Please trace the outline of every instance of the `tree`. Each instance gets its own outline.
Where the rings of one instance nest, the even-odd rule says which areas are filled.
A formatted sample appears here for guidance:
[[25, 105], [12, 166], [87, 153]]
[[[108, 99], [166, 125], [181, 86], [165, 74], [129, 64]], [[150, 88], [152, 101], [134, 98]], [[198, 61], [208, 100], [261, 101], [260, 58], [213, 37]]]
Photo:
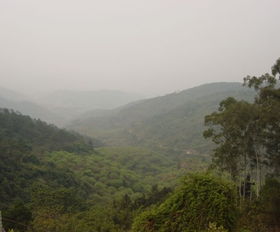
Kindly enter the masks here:
[[[278, 59], [272, 69], [272, 74], [267, 73], [259, 77], [253, 76], [248, 76], [243, 80], [245, 85], [256, 90], [256, 97], [253, 103], [242, 101], [238, 101], [231, 97], [226, 99], [221, 102], [218, 111], [206, 116], [205, 123], [209, 128], [204, 132], [204, 138], [211, 138], [213, 142], [218, 145], [215, 149], [213, 158], [214, 164], [223, 170], [227, 170], [235, 181], [240, 183], [240, 194], [246, 187], [246, 179], [249, 174], [256, 181], [256, 195], [259, 196], [260, 189], [264, 178], [263, 165], [268, 164], [271, 168], [266, 170], [277, 175], [280, 167], [280, 90], [277, 84], [277, 75], [279, 75], [280, 65], [280, 59]], [[243, 196], [245, 199], [245, 190]]]
[[279, 175], [280, 165], [280, 100], [280, 91], [278, 79], [280, 78], [280, 57], [272, 67], [272, 73], [271, 75], [267, 73], [259, 77], [252, 76], [247, 76], [244, 80], [244, 85], [247, 85], [249, 87], [254, 87], [257, 92], [254, 104], [258, 106], [260, 110], [260, 119], [258, 125], [259, 129], [260, 127], [263, 138], [264, 138], [262, 142], [263, 148], [263, 153], [266, 157], [269, 165], [273, 168], [274, 174]]
[[[234, 181], [239, 184], [240, 194], [245, 198], [245, 191], [242, 195], [242, 189], [246, 189], [246, 181], [244, 181], [249, 173], [251, 174], [253, 168], [260, 169], [260, 159], [258, 150], [260, 145], [259, 139], [258, 127], [256, 127], [259, 117], [258, 107], [245, 101], [238, 101], [235, 99], [230, 97], [220, 103], [219, 110], [205, 117], [205, 123], [209, 128], [204, 133], [204, 138], [212, 138], [212, 141], [219, 145], [214, 149], [213, 163], [222, 170], [227, 170], [231, 175]], [[256, 179], [259, 178], [257, 173]]]

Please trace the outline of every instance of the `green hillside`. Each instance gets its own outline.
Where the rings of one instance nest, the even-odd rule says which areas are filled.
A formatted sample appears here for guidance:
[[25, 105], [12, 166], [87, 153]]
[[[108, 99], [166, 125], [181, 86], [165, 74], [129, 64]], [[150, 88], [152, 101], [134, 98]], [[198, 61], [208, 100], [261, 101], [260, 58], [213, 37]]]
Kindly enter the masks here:
[[0, 182], [1, 186], [0, 195], [1, 199], [0, 208], [7, 207], [15, 200], [21, 200], [26, 201], [30, 196], [29, 189], [33, 184], [41, 182], [47, 183], [51, 186], [74, 186], [78, 187], [79, 183], [69, 170], [64, 169], [60, 169], [45, 162], [40, 158], [44, 153], [59, 150], [74, 151], [81, 154], [92, 151], [95, 144], [93, 140], [81, 136], [75, 133], [71, 133], [48, 124], [39, 120], [35, 120], [27, 116], [22, 115], [6, 109], [0, 109], [0, 116]]
[[73, 121], [69, 128], [79, 131], [90, 136], [95, 136], [110, 145], [118, 145], [143, 146], [155, 150], [167, 153], [186, 154], [192, 154], [208, 152], [211, 148], [208, 142], [203, 139], [202, 135], [204, 120], [204, 116], [217, 109], [218, 102], [230, 95], [239, 99], [253, 99], [253, 91], [244, 87], [239, 83], [213, 83], [200, 86], [177, 93], [173, 93], [165, 96], [139, 101], [117, 109], [104, 111], [92, 112], [92, 115]]
[[[40, 120], [36, 120], [7, 109], [0, 109], [0, 116], [0, 196], [1, 200], [0, 205], [4, 219], [5, 228], [14, 228], [18, 231], [27, 231], [26, 226], [34, 228], [36, 231], [49, 230], [41, 226], [45, 223], [51, 227], [55, 222], [60, 223], [64, 218], [69, 216], [78, 223], [89, 223], [89, 220], [82, 222], [78, 215], [83, 214], [87, 217], [94, 215], [107, 221], [102, 227], [118, 228], [130, 225], [132, 221], [133, 211], [142, 206], [147, 206], [159, 201], [170, 191], [169, 187], [176, 186], [176, 179], [186, 172], [206, 168], [205, 161], [199, 157], [180, 160], [171, 159], [162, 154], [138, 147], [99, 147], [103, 144], [97, 140], [88, 138], [75, 133], [60, 129]], [[58, 219], [47, 219], [49, 214], [56, 214]], [[101, 210], [105, 207], [111, 209], [110, 215]], [[119, 213], [121, 209], [127, 216], [129, 212], [129, 220]], [[9, 220], [20, 222], [19, 226], [9, 222]], [[97, 221], [95, 228], [99, 228], [102, 222]], [[124, 207], [122, 201], [129, 201]], [[19, 212], [24, 212], [24, 216]]]
[[65, 180], [64, 184], [61, 178], [71, 179], [68, 188], [75, 183], [81, 184], [88, 194], [89, 198], [94, 197], [106, 201], [115, 196], [121, 196], [125, 194], [143, 193], [150, 190], [152, 185], [165, 181], [165, 186], [170, 185], [173, 180], [179, 175], [180, 171], [176, 162], [160, 154], [142, 148], [130, 147], [97, 147], [103, 144], [97, 140], [87, 138], [75, 133], [60, 129], [39, 120], [35, 120], [29, 117], [4, 109], [0, 109], [0, 141], [1, 149], [0, 154], [1, 158], [0, 163], [1, 166], [0, 173], [2, 188], [2, 192], [1, 196], [7, 199], [12, 199], [20, 189], [24, 192], [31, 183], [44, 181], [50, 182], [54, 181], [59, 183], [63, 186], [69, 182]]
[[[183, 169], [178, 169], [175, 162], [159, 154], [144, 149], [131, 147], [105, 147], [101, 148], [98, 148], [95, 153], [79, 156], [74, 153], [64, 152], [63, 151], [50, 153], [44, 156], [44, 160], [55, 165], [60, 168], [69, 168], [81, 182], [89, 193], [88, 200], [95, 204], [111, 203], [113, 199], [119, 200], [126, 194], [133, 199], [135, 199], [150, 191], [151, 191], [153, 185], [158, 184], [160, 188], [174, 185], [176, 183], [175, 179], [184, 173]], [[204, 165], [201, 161], [200, 165]], [[199, 162], [197, 166], [198, 169]]]
[[39, 150], [40, 151], [67, 150], [66, 151], [82, 153], [83, 152], [87, 152], [102, 142], [82, 136], [74, 132], [70, 132], [59, 128], [53, 125], [48, 124], [38, 119], [38, 120], [7, 109], [0, 109], [0, 134], [2, 140], [7, 139], [11, 139], [15, 141], [19, 141], [25, 143], [29, 146], [35, 151]]

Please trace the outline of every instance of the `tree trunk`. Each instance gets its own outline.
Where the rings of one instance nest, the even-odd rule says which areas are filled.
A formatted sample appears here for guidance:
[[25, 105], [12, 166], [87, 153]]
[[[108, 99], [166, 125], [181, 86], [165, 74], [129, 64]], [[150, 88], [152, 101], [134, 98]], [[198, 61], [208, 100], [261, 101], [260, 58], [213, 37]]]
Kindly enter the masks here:
[[257, 152], [255, 152], [256, 160], [256, 194], [257, 198], [259, 198], [260, 186], [260, 177], [259, 162], [259, 158]]

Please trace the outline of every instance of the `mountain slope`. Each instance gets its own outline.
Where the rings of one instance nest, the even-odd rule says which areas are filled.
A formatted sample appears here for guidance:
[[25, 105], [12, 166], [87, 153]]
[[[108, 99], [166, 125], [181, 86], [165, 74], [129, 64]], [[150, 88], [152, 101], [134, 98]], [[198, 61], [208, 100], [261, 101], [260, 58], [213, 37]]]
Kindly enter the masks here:
[[[137, 197], [150, 190], [152, 185], [157, 184], [162, 186], [167, 185], [171, 185], [175, 178], [186, 170], [177, 166], [177, 162], [161, 154], [141, 148], [131, 147], [105, 147], [95, 148], [98, 146], [97, 141], [86, 138], [78, 134], [63, 130], [39, 120], [35, 120], [29, 117], [4, 109], [0, 109], [0, 183], [2, 187], [0, 190], [0, 196], [3, 201], [0, 202], [0, 208], [6, 208], [18, 199], [24, 202], [32, 200], [32, 189], [37, 186], [46, 185], [52, 188], [74, 188], [80, 192], [81, 196], [85, 197], [84, 201], [92, 201], [93, 204], [102, 204], [110, 202], [114, 199], [120, 199], [126, 194], [133, 197]], [[200, 160], [194, 161], [193, 168], [198, 168], [204, 165]]]
[[0, 195], [1, 199], [0, 208], [7, 207], [13, 200], [20, 199], [24, 201], [30, 197], [30, 187], [36, 183], [47, 183], [49, 186], [80, 187], [80, 183], [71, 171], [64, 167], [60, 168], [43, 160], [44, 154], [49, 152], [60, 151], [76, 152], [77, 154], [82, 155], [86, 153], [93, 152], [94, 141], [77, 134], [69, 132], [48, 124], [39, 120], [35, 120], [27, 116], [22, 115], [6, 109], [0, 109], [0, 182], [1, 186]]
[[114, 110], [105, 111], [99, 114], [95, 112], [90, 116], [75, 121], [68, 127], [91, 136], [96, 136], [111, 145], [124, 145], [143, 146], [170, 153], [192, 153], [209, 151], [209, 144], [202, 137], [204, 116], [217, 109], [219, 102], [228, 96], [232, 96], [238, 98], [253, 99], [253, 91], [244, 87], [239, 83], [213, 83], [200, 86], [177, 93], [173, 93], [165, 96], [139, 101]]
[[9, 139], [25, 143], [30, 146], [37, 151], [50, 151], [65, 150], [71, 152], [75, 151], [79, 153], [87, 152], [91, 150], [95, 147], [100, 143], [96, 140], [86, 138], [74, 132], [70, 132], [59, 128], [53, 125], [50, 125], [40, 120], [32, 119], [32, 118], [10, 110], [0, 108], [0, 130], [1, 140]]
[[[4, 228], [15, 228], [13, 223], [4, 219], [20, 222], [23, 229], [18, 231], [25, 231], [26, 227], [37, 226], [42, 229], [42, 225], [50, 225], [55, 220], [60, 225], [73, 225], [68, 219], [70, 216], [79, 222], [84, 219], [79, 216], [83, 214], [92, 214], [94, 218], [104, 216], [101, 208], [111, 213], [104, 219], [106, 225], [117, 225], [125, 223], [129, 225], [132, 217], [127, 218], [126, 215], [139, 207], [146, 207], [163, 199], [169, 191], [167, 187], [176, 185], [176, 178], [180, 176], [187, 171], [205, 169], [205, 161], [197, 157], [183, 160], [177, 160], [160, 153], [137, 147], [101, 147], [92, 149], [93, 145], [99, 145], [82, 136], [50, 125], [40, 120], [35, 120], [31, 118], [9, 110], [0, 109], [0, 186], [0, 206], [3, 214]], [[98, 218], [94, 224], [98, 232], [101, 223]], [[87, 219], [90, 225], [92, 229], [92, 219]], [[66, 221], [60, 222], [63, 217], [67, 216]], [[23, 212], [29, 217], [21, 217]], [[90, 231], [80, 229], [76, 231]]]

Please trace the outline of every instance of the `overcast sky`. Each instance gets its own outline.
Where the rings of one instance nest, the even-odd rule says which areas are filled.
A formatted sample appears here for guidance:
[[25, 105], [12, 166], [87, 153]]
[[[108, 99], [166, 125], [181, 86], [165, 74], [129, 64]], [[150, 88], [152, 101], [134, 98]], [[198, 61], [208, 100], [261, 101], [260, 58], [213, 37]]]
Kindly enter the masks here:
[[227, 81], [240, 81], [248, 74], [259, 74], [270, 71], [270, 67], [280, 55], [280, 0], [274, 0], [0, 0], [0, 86], [24, 92], [60, 89], [82, 89], [86, 90], [113, 89], [149, 94], [162, 94], [184, 89], [208, 82]]

